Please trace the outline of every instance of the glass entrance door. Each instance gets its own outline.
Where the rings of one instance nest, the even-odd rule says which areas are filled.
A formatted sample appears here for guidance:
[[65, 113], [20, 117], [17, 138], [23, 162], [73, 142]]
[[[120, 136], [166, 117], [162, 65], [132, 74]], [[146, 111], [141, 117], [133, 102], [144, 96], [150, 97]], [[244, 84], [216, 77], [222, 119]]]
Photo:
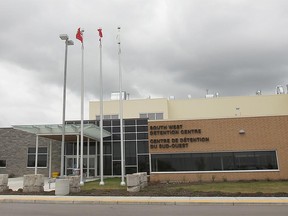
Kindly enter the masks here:
[[89, 162], [87, 157], [84, 157], [83, 164], [83, 173], [85, 177], [95, 177], [95, 156], [91, 157], [89, 159]]
[[65, 174], [68, 176], [73, 174], [73, 170], [77, 168], [77, 158], [74, 156], [66, 156], [65, 167]]
[[[83, 177], [95, 177], [95, 172], [96, 174], [95, 168], [96, 168], [95, 164], [96, 162], [95, 157], [94, 155], [89, 157], [89, 162], [87, 156], [84, 156], [83, 161]], [[66, 156], [65, 171], [67, 172], [65, 172], [67, 176], [72, 175], [73, 175], [73, 170], [77, 168], [77, 156], [71, 155], [73, 156]], [[79, 169], [80, 167], [80, 160], [79, 162]], [[87, 173], [88, 172], [90, 173]]]

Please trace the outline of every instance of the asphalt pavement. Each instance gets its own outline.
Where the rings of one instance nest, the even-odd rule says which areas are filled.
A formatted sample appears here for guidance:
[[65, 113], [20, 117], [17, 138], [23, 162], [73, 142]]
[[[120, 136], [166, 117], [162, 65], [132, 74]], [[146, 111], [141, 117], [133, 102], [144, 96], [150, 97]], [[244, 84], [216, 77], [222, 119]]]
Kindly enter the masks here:
[[[127, 196], [123, 197], [117, 196], [65, 196], [21, 195], [0, 195], [0, 203], [45, 203], [88, 204], [140, 204], [151, 205], [155, 204], [160, 205], [288, 205], [288, 197], [157, 197]], [[18, 190], [19, 188], [23, 188], [23, 178], [9, 178], [8, 183], [9, 188], [13, 190]], [[44, 190], [47, 191], [55, 190], [55, 183], [51, 183], [48, 178], [45, 178]]]

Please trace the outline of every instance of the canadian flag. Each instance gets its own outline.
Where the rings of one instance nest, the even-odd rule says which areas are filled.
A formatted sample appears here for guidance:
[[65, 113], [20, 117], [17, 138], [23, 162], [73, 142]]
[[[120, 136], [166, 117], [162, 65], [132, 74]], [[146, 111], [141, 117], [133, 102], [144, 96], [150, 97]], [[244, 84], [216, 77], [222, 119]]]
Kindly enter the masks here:
[[79, 27], [77, 32], [76, 35], [76, 39], [80, 40], [81, 42], [82, 43], [83, 43], [83, 39], [81, 29], [80, 31], [80, 27]]
[[100, 27], [98, 30], [99, 34], [99, 37], [102, 38], [103, 37], [102, 30]]

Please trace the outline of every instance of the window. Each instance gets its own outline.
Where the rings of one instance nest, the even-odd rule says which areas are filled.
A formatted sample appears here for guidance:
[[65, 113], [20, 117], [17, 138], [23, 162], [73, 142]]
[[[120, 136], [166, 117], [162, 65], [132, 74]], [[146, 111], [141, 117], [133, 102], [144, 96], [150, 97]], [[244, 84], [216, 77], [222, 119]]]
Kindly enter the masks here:
[[111, 154], [111, 149], [112, 151], [111, 147], [111, 143], [109, 142], [103, 142], [103, 153], [106, 154]]
[[[38, 162], [37, 167], [47, 167], [47, 160], [48, 156], [47, 147], [39, 147], [38, 150]], [[28, 150], [28, 156], [27, 167], [35, 167], [36, 149], [35, 147], [29, 147]]]
[[[107, 126], [106, 128], [104, 125], [103, 130], [107, 130], [105, 131], [111, 132], [112, 130], [111, 126]], [[99, 127], [100, 127], [100, 126], [99, 125]]]
[[147, 172], [148, 175], [149, 173], [149, 155], [139, 155], [138, 158], [138, 171], [141, 172]]
[[125, 144], [125, 161], [126, 165], [135, 165], [137, 164], [136, 159], [136, 142], [132, 141], [126, 141]]
[[150, 120], [160, 120], [164, 118], [163, 116], [165, 115], [162, 113], [140, 113], [139, 116], [141, 118], [148, 118]]
[[[119, 115], [117, 114], [113, 114], [111, 115], [105, 115], [104, 114], [103, 119], [119, 119]], [[100, 115], [96, 115], [96, 120], [100, 120]]]
[[121, 161], [113, 161], [113, 175], [121, 175]]
[[148, 118], [148, 117], [147, 113], [140, 113], [139, 116], [141, 118]]
[[135, 120], [133, 119], [125, 119], [124, 121], [124, 125], [127, 126], [135, 126]]
[[0, 160], [0, 168], [6, 168], [6, 160]]
[[119, 142], [113, 142], [113, 160], [121, 160], [121, 143]]
[[130, 174], [137, 173], [137, 167], [126, 167], [125, 171], [126, 169], [126, 174]]
[[156, 120], [161, 119], [163, 119], [163, 113], [156, 113]]
[[89, 150], [89, 154], [91, 155], [95, 155], [96, 151], [96, 145], [95, 147], [96, 143], [94, 142], [90, 142]]
[[226, 171], [253, 170], [277, 170], [278, 168], [277, 160], [275, 151], [252, 151], [250, 152], [236, 152], [214, 153], [191, 153], [169, 154], [155, 154], [151, 155], [152, 167], [152, 172], [163, 172], [196, 171]]
[[136, 140], [136, 133], [125, 133], [124, 135], [124, 139], [127, 140]]
[[156, 114], [154, 113], [148, 113], [148, 119], [151, 120], [155, 120], [156, 118]]
[[113, 126], [120, 126], [120, 119], [115, 120], [111, 121], [111, 126], [113, 123]]
[[142, 140], [137, 142], [137, 147], [138, 153], [141, 153], [139, 154], [144, 153], [148, 153], [149, 151], [148, 141], [146, 140]]
[[148, 133], [137, 133], [137, 139], [139, 140], [143, 140], [144, 138], [144, 140], [148, 139]]
[[112, 160], [111, 156], [104, 155], [103, 160], [103, 174], [106, 175], [112, 175]]
[[148, 130], [148, 126], [137, 126], [137, 132], [146, 132], [147, 134]]
[[120, 127], [112, 127], [112, 132], [115, 133], [120, 133]]
[[148, 120], [146, 119], [137, 119], [136, 122], [138, 126], [141, 125], [147, 126], [148, 124]]
[[73, 155], [74, 154], [74, 150], [75, 146], [74, 148], [75, 144], [73, 143], [65, 143], [65, 154], [68, 155]]
[[128, 126], [124, 128], [124, 129], [126, 133], [129, 132], [134, 132], [135, 134], [136, 130], [136, 127], [134, 126], [130, 127], [132, 126]]
[[103, 126], [111, 126], [111, 121], [107, 120], [104, 120], [103, 122]]
[[[112, 175], [112, 160], [111, 156], [107, 155], [104, 155], [103, 160], [103, 173], [104, 175], [108, 175], [108, 176]], [[100, 157], [97, 157], [97, 168], [100, 172]]]

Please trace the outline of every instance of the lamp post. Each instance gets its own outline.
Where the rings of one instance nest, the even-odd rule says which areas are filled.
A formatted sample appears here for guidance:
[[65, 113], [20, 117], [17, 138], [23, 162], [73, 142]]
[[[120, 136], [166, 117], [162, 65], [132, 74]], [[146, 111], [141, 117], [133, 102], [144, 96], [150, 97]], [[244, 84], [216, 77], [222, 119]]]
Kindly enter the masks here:
[[64, 176], [64, 153], [65, 135], [65, 121], [66, 95], [66, 86], [67, 68], [67, 60], [68, 46], [70, 45], [74, 45], [74, 42], [71, 40], [69, 40], [69, 36], [66, 34], [60, 34], [60, 39], [65, 41], [65, 55], [64, 70], [64, 74], [63, 93], [63, 104], [62, 123], [62, 133], [61, 152], [61, 176]]

